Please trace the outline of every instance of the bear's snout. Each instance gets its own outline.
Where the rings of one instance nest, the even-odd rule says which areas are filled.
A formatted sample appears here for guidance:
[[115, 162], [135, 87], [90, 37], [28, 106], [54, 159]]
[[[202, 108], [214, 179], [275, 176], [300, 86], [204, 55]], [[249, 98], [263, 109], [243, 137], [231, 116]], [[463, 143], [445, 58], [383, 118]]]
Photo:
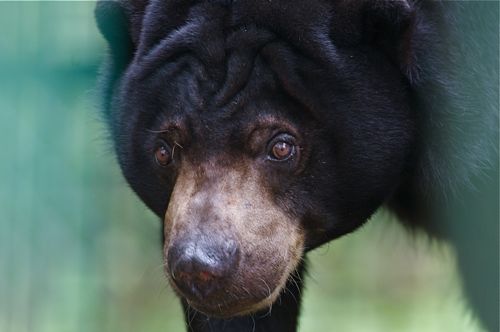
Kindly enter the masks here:
[[224, 290], [230, 285], [239, 265], [240, 255], [240, 250], [236, 241], [230, 240], [221, 241], [213, 238], [203, 236], [177, 242], [168, 249], [167, 258], [169, 272], [172, 279], [175, 284], [187, 297], [200, 301], [210, 297], [216, 296], [217, 293]]
[[213, 167], [213, 163], [193, 165], [184, 161], [170, 198], [164, 221], [164, 254], [166, 273], [175, 290], [184, 298], [190, 307], [211, 316], [227, 318], [254, 312], [267, 308], [278, 298], [290, 275], [296, 268], [302, 256], [305, 236], [299, 222], [283, 212], [273, 201], [270, 193], [262, 189], [260, 173], [250, 167], [243, 169], [235, 167]]

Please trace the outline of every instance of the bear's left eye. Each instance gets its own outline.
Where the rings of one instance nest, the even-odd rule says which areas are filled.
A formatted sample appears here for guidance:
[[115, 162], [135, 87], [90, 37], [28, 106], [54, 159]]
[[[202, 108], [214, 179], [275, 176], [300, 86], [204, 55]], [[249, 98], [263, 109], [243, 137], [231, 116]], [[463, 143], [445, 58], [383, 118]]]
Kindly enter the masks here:
[[270, 147], [268, 155], [271, 160], [280, 161], [285, 161], [291, 158], [295, 155], [296, 151], [296, 147], [291, 136], [286, 134], [281, 134], [271, 141]]
[[161, 140], [159, 140], [156, 145], [154, 156], [155, 161], [159, 166], [164, 167], [171, 163], [172, 159], [172, 156], [170, 147], [165, 141]]

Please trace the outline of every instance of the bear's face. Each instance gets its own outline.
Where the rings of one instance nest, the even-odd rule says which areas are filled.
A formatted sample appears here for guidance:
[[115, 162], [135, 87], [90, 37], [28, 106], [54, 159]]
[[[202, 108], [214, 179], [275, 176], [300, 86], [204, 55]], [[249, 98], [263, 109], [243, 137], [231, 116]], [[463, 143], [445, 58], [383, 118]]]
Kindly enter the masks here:
[[[212, 316], [227, 317], [249, 313], [268, 307], [275, 301], [307, 251], [357, 228], [385, 201], [399, 183], [412, 145], [414, 121], [409, 109], [407, 89], [399, 69], [381, 52], [369, 46], [335, 48], [329, 43], [315, 47], [331, 48], [309, 52], [269, 29], [236, 25], [229, 29], [223, 23], [194, 17], [188, 20], [146, 53], [137, 52], [122, 78], [114, 99], [113, 121], [115, 146], [124, 175], [142, 200], [163, 220], [165, 269], [172, 286], [193, 308]], [[178, 46], [175, 38], [183, 32], [191, 44]], [[210, 11], [193, 11], [192, 15], [210, 15]]]

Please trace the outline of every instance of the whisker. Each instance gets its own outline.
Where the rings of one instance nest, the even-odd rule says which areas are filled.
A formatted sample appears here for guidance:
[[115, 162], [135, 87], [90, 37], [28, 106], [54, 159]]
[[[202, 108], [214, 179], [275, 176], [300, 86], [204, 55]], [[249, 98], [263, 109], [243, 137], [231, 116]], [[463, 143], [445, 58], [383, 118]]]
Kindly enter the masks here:
[[287, 287], [285, 287], [285, 291], [289, 293], [293, 298], [296, 303], [298, 303], [298, 300], [297, 299], [291, 290]]
[[175, 151], [175, 149], [177, 146], [181, 148], [182, 150], [183, 148], [180, 144], [175, 141], [174, 140], [174, 145], [172, 149], [172, 159], [174, 159]]
[[157, 134], [165, 133], [169, 131], [168, 129], [158, 130], [146, 129], [146, 131], [150, 133]]

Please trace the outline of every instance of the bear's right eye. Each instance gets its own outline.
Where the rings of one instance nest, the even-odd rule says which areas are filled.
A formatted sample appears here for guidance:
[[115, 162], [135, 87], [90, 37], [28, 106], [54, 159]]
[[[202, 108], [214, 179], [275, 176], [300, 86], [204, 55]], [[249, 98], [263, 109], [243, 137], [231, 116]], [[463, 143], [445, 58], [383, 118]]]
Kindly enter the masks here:
[[284, 133], [276, 136], [270, 143], [268, 149], [268, 156], [269, 160], [274, 161], [287, 161], [291, 159], [295, 156], [297, 152], [297, 148], [296, 146], [294, 137], [288, 134]]
[[272, 149], [272, 157], [277, 160], [285, 160], [289, 158], [293, 154], [294, 150], [294, 146], [284, 141], [280, 141], [276, 143], [275, 143]]
[[161, 140], [159, 140], [156, 145], [155, 151], [154, 153], [154, 157], [156, 164], [162, 167], [164, 167], [170, 164], [172, 160], [171, 148], [170, 147], [165, 141]]

